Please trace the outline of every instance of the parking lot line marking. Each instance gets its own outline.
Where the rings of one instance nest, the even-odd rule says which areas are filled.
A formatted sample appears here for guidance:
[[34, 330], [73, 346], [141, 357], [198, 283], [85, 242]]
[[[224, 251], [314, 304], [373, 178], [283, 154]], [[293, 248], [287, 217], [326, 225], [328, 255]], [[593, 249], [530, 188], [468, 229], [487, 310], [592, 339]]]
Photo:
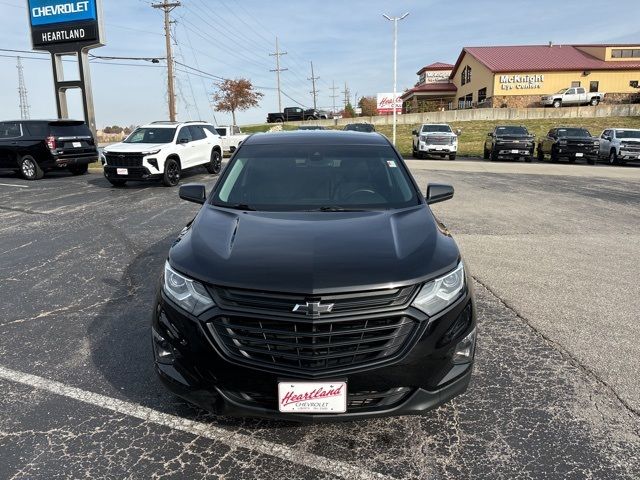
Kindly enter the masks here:
[[4, 183], [0, 183], [0, 186], [7, 186], [19, 188], [30, 188], [26, 185], [8, 184]]
[[38, 376], [21, 372], [0, 366], [0, 379], [32, 387], [131, 417], [222, 443], [234, 449], [242, 448], [290, 462], [302, 466], [347, 479], [360, 479], [365, 480], [390, 478], [389, 476], [367, 470], [348, 463], [316, 455], [312, 453], [295, 449], [285, 445], [275, 443], [248, 435], [227, 430], [205, 423], [187, 419], [174, 415], [165, 413], [140, 405], [84, 390]]

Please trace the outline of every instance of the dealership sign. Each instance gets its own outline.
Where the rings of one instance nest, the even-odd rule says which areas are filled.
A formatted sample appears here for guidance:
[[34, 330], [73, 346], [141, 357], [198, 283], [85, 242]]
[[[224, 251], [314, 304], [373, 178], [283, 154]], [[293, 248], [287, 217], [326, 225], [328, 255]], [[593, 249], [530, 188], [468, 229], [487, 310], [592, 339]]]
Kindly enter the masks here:
[[452, 70], [434, 70], [432, 71], [425, 71], [420, 75], [418, 84], [420, 85], [424, 84], [439, 83], [448, 83]]
[[98, 46], [102, 44], [99, 13], [100, 9], [99, 0], [28, 0], [29, 17], [31, 29], [33, 49], [46, 49], [57, 45], [73, 43], [83, 47]]
[[[377, 93], [377, 109], [378, 113], [383, 115], [393, 113], [394, 105], [394, 97], [393, 93]], [[395, 108], [397, 113], [402, 113], [402, 105], [403, 103], [400, 94], [397, 94], [395, 101]]]
[[512, 75], [500, 75], [501, 90], [511, 90], [515, 89], [517, 90], [540, 89], [542, 88], [544, 81], [544, 74], [516, 74]]

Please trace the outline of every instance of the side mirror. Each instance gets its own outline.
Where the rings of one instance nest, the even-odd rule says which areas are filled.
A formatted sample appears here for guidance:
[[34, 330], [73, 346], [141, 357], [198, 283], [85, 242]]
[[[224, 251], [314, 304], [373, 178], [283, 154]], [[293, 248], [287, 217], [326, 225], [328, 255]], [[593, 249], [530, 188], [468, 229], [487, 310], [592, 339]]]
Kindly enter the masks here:
[[608, 141], [611, 141], [612, 139], [612, 137], [610, 136], [605, 136], [604, 139]]
[[490, 137], [493, 137], [494, 136], [493, 132], [489, 132], [487, 135]]
[[426, 196], [427, 204], [432, 204], [444, 201], [453, 198], [454, 194], [454, 190], [453, 186], [444, 184], [428, 184], [427, 189], [427, 194]]
[[462, 134], [462, 130], [461, 129], [457, 129], [455, 132], [457, 136], [460, 136]]
[[189, 139], [187, 138], [180, 138], [178, 141], [179, 144], [185, 144], [189, 143]]
[[412, 132], [412, 135], [416, 136], [418, 135], [418, 131], [414, 129]]
[[204, 204], [206, 200], [206, 189], [204, 185], [200, 184], [186, 184], [179, 187], [179, 197], [184, 200], [200, 204]]

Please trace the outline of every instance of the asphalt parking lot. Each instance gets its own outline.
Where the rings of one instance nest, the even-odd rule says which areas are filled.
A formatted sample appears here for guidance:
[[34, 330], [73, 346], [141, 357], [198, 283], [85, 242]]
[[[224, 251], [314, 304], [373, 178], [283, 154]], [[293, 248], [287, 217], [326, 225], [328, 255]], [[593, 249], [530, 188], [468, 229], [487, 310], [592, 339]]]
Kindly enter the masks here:
[[[479, 342], [474, 379], [468, 393], [423, 417], [399, 417], [329, 425], [307, 425], [247, 419], [218, 418], [191, 407], [166, 392], [154, 376], [149, 335], [150, 308], [157, 280], [171, 242], [199, 208], [177, 198], [177, 190], [154, 184], [112, 188], [98, 172], [79, 177], [56, 174], [37, 182], [26, 182], [9, 173], [0, 175], [0, 479], [75, 478], [348, 478], [635, 479], [640, 477], [640, 328], [640, 288], [636, 279], [640, 257], [640, 167], [625, 167], [475, 162], [408, 161], [421, 187], [430, 182], [452, 183], [457, 190], [454, 200], [434, 206], [434, 211], [456, 236], [474, 276], [479, 309]], [[182, 180], [212, 184], [216, 178], [199, 169]]]

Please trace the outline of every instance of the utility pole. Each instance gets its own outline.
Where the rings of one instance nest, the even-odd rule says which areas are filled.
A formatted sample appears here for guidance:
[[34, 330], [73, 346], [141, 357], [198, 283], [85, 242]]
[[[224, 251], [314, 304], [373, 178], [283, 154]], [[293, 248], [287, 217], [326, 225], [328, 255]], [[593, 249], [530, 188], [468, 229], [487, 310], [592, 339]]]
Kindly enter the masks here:
[[276, 37], [276, 49], [275, 53], [270, 53], [269, 56], [275, 56], [276, 60], [276, 69], [269, 70], [272, 72], [276, 72], [277, 81], [278, 99], [278, 104], [279, 112], [283, 111], [282, 107], [281, 96], [280, 72], [288, 70], [287, 68], [280, 68], [280, 57], [287, 54], [287, 52], [280, 52], [279, 47], [278, 41], [278, 37]]
[[332, 112], [335, 114], [336, 112], [336, 97], [337, 99], [339, 95], [336, 94], [336, 89], [337, 91], [339, 87], [336, 87], [335, 85], [335, 81], [332, 81], [332, 87], [329, 88], [332, 90], [332, 94], [330, 97], [332, 98], [333, 110]]
[[346, 107], [350, 100], [349, 101], [350, 95], [350, 91], [346, 82], [345, 81], [344, 89], [341, 93], [344, 95], [343, 104], [344, 102], [344, 107], [346, 110]]
[[393, 110], [393, 144], [396, 145], [396, 138], [397, 116], [396, 108], [397, 92], [397, 37], [398, 21], [402, 20], [410, 14], [408, 12], [400, 17], [390, 17], [383, 13], [383, 17], [390, 21], [392, 21], [394, 26], [393, 29], [393, 50], [394, 48], [393, 57], [393, 102], [392, 106]]
[[19, 84], [18, 90], [19, 92], [19, 104], [21, 119], [24, 120], [28, 120], [30, 117], [30, 107], [28, 101], [27, 91], [24, 78], [23, 68], [21, 60], [21, 57], [17, 56], [17, 64]]
[[164, 10], [164, 21], [166, 48], [168, 82], [168, 97], [169, 119], [171, 121], [176, 121], [176, 99], [175, 92], [174, 63], [171, 42], [171, 33], [170, 28], [171, 22], [169, 12], [182, 5], [179, 1], [169, 2], [169, 0], [163, 0], [163, 3], [158, 3], [150, 5], [154, 8]]
[[314, 110], [317, 109], [317, 95], [318, 91], [316, 88], [316, 81], [321, 77], [315, 77], [314, 74], [313, 62], [312, 61], [310, 62], [311, 66], [311, 77], [307, 79], [312, 82], [312, 92], [310, 92], [313, 96], [313, 105]]

